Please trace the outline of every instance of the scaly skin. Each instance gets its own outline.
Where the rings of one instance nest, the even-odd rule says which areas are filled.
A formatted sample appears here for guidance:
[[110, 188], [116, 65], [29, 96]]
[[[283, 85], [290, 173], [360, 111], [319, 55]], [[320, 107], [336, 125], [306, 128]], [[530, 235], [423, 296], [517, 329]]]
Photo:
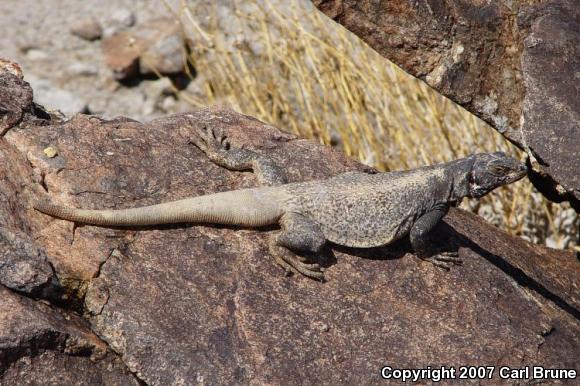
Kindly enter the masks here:
[[211, 223], [257, 227], [279, 223], [282, 230], [269, 241], [270, 251], [275, 261], [288, 272], [298, 272], [315, 279], [324, 279], [323, 269], [317, 264], [308, 263], [304, 254], [317, 256], [328, 241], [349, 247], [369, 248], [388, 244], [407, 235], [417, 255], [443, 268], [458, 262], [456, 253], [444, 253], [432, 256], [429, 252], [428, 237], [431, 231], [444, 216], [451, 205], [455, 205], [465, 197], [481, 197], [497, 187], [519, 180], [527, 173], [524, 165], [502, 153], [479, 154], [447, 163], [399, 172], [372, 174], [352, 172], [324, 180], [288, 184], [284, 171], [267, 158], [249, 150], [232, 148], [224, 135], [210, 130], [203, 130], [191, 140], [215, 163], [232, 170], [253, 170], [264, 187], [219, 193], [139, 208], [120, 210], [87, 210], [62, 207], [42, 200], [33, 205], [37, 210], [55, 217], [83, 223], [107, 226], [133, 226], [175, 223]]

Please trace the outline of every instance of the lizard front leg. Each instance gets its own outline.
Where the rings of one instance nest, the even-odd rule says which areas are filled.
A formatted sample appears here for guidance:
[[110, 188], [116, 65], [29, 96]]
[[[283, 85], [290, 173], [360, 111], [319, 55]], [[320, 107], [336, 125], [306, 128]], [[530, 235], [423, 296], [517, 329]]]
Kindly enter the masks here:
[[283, 169], [278, 166], [269, 158], [247, 149], [232, 147], [224, 134], [211, 128], [204, 127], [189, 141], [205, 153], [211, 161], [229, 170], [242, 171], [247, 170], [251, 170], [255, 173], [260, 184], [270, 186], [280, 185], [287, 182], [287, 178]]
[[462, 262], [458, 257], [457, 252], [443, 252], [433, 255], [430, 254], [429, 241], [429, 234], [445, 215], [448, 212], [449, 206], [442, 204], [436, 206], [421, 216], [413, 225], [410, 232], [410, 242], [417, 256], [426, 261], [430, 262], [436, 266], [449, 270], [449, 266], [455, 264], [461, 264]]
[[311, 220], [297, 213], [286, 213], [280, 220], [281, 232], [271, 238], [269, 245], [270, 251], [276, 263], [283, 267], [287, 273], [300, 273], [308, 277], [319, 280], [324, 280], [324, 274], [319, 264], [312, 264], [306, 263], [306, 259], [294, 252], [306, 253], [318, 256], [325, 244], [326, 240], [321, 230], [317, 224]]

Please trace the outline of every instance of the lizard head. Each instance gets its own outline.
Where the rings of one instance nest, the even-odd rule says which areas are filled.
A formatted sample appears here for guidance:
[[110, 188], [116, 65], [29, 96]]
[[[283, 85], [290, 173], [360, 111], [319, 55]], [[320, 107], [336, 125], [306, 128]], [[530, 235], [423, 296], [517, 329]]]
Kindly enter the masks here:
[[494, 153], [483, 153], [472, 156], [473, 162], [471, 169], [468, 176], [469, 184], [469, 197], [478, 198], [485, 195], [498, 187], [512, 183], [521, 179], [526, 175], [527, 169], [524, 164], [502, 152], [496, 152]]

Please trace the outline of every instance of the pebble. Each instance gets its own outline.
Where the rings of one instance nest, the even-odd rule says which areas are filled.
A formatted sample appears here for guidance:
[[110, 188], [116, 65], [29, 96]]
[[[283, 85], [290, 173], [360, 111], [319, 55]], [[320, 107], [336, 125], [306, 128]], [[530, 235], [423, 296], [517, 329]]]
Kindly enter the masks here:
[[44, 149], [43, 152], [48, 158], [54, 158], [58, 153], [57, 149], [55, 147], [49, 146]]
[[128, 28], [134, 25], [136, 21], [136, 18], [134, 14], [131, 10], [125, 8], [121, 8], [116, 10], [111, 14], [110, 21], [111, 25], [115, 25], [113, 26]]
[[31, 60], [36, 61], [44, 60], [48, 58], [50, 56], [44, 50], [37, 48], [31, 48], [27, 50], [26, 51], [26, 57]]
[[88, 41], [93, 41], [101, 38], [103, 33], [102, 27], [96, 19], [92, 18], [85, 18], [77, 21], [73, 23], [70, 29], [70, 33], [81, 38]]

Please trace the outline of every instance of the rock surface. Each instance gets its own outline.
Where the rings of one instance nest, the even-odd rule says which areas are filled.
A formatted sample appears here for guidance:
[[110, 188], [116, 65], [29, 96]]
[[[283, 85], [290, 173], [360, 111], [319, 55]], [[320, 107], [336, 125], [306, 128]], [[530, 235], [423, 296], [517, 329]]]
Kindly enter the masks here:
[[[10, 385], [43, 383], [78, 384], [79, 379], [91, 384], [179, 384], [298, 384], [302, 383], [369, 384], [379, 382], [381, 366], [414, 367], [467, 364], [574, 368], [580, 362], [579, 262], [572, 254], [535, 246], [501, 232], [473, 214], [453, 209], [434, 237], [443, 249], [457, 249], [465, 264], [446, 273], [412, 255], [407, 241], [385, 248], [362, 250], [337, 247], [327, 253], [327, 283], [321, 283], [302, 277], [286, 277], [268, 256], [266, 236], [277, 229], [253, 230], [204, 225], [183, 225], [117, 229], [74, 224], [40, 214], [29, 207], [33, 199], [48, 196], [62, 203], [87, 208], [118, 208], [135, 206], [256, 185], [253, 174], [228, 171], [211, 163], [188, 141], [194, 130], [210, 126], [226, 132], [234, 146], [243, 145], [273, 157], [295, 181], [327, 177], [345, 171], [367, 169], [334, 150], [284, 133], [257, 120], [220, 108], [212, 108], [158, 119], [146, 124], [122, 118], [110, 121], [80, 114], [65, 122], [54, 119], [34, 126], [26, 122], [11, 128], [0, 141], [0, 226], [13, 234], [26, 233], [34, 247], [22, 248], [17, 257], [21, 262], [28, 253], [30, 269], [41, 279], [54, 274], [53, 291], [38, 291], [29, 297], [0, 285], [0, 384]], [[3, 237], [0, 258], [11, 256], [22, 238]], [[0, 88], [0, 100], [6, 100], [12, 88]], [[44, 151], [48, 146], [58, 151], [50, 158]], [[46, 260], [52, 270], [39, 263]]]
[[489, 123], [507, 138], [523, 149], [532, 157], [534, 170], [530, 176], [537, 188], [554, 201], [568, 200], [580, 212], [580, 107], [577, 83], [580, 53], [580, 11], [574, 0], [554, 0], [532, 4], [508, 1], [493, 2], [469, 1], [434, 1], [418, 2], [383, 0], [368, 2], [352, 0], [312, 0], [319, 9], [357, 35], [384, 56]]

